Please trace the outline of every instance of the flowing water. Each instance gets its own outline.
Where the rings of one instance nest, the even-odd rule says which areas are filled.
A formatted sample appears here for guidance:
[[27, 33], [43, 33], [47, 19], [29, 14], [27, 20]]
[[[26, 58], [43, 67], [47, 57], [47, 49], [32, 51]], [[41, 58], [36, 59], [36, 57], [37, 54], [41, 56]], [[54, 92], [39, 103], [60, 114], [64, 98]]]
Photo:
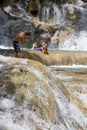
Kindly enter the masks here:
[[[43, 81], [49, 89], [52, 94], [57, 106], [56, 106], [58, 110], [58, 113], [56, 113], [56, 122], [54, 123], [48, 120], [43, 119], [37, 115], [34, 111], [34, 106], [32, 106], [32, 109], [30, 109], [27, 101], [26, 100], [23, 104], [17, 103], [17, 102], [15, 98], [16, 95], [13, 95], [13, 96], [7, 93], [5, 89], [6, 85], [4, 81], [3, 88], [4, 88], [3, 91], [1, 89], [0, 98], [0, 130], [33, 130], [31, 129], [35, 130], [39, 129], [44, 130], [86, 130], [87, 128], [87, 117], [86, 115], [87, 113], [84, 114], [83, 112], [76, 103], [76, 101], [72, 100], [73, 99], [69, 97], [67, 98], [63, 91], [64, 88], [66, 88], [70, 91], [71, 89], [71, 95], [78, 98], [80, 101], [86, 104], [87, 104], [86, 98], [87, 98], [87, 72], [83, 70], [85, 69], [86, 70], [87, 68], [87, 66], [78, 65], [66, 66], [50, 66], [48, 67], [48, 71], [52, 72], [52, 77], [51, 79], [47, 79], [47, 77], [45, 77], [43, 73], [36, 69], [27, 65], [27, 59], [21, 61], [22, 66], [24, 66], [27, 70], [27, 72], [34, 74], [39, 79]], [[11, 62], [15, 62], [13, 58], [9, 57], [0, 56], [0, 78], [3, 74], [3, 78], [5, 77], [5, 75], [8, 71], [9, 67], [8, 66], [7, 69], [5, 64], [11, 65]], [[48, 96], [47, 95], [41, 87], [40, 83], [38, 82], [36, 82], [34, 88], [35, 86], [35, 91], [37, 92], [37, 96], [46, 104], [48, 104], [47, 99]], [[51, 84], [55, 78], [57, 78], [63, 83], [64, 87], [63, 89], [60, 89], [61, 88], [61, 84], [53, 84], [51, 87]], [[28, 92], [28, 97], [32, 98], [32, 96], [30, 92]], [[18, 72], [15, 70], [14, 70], [14, 71]], [[1, 79], [2, 81], [3, 79], [1, 78]], [[16, 65], [15, 68], [17, 65], [16, 63]], [[44, 99], [43, 97], [44, 95]]]
[[[34, 110], [29, 110], [27, 103], [26, 101], [23, 105], [23, 106], [16, 104], [15, 97], [10, 97], [10, 95], [7, 95], [7, 97], [3, 97], [1, 93], [0, 98], [0, 130], [37, 130], [37, 129], [37, 125], [39, 127], [38, 129], [45, 130], [87, 130], [87, 113], [84, 114], [78, 106], [70, 99], [68, 100], [64, 94], [59, 88], [61, 87], [59, 86], [53, 85], [54, 88], [51, 87], [48, 80], [44, 79], [44, 76], [38, 71], [34, 69], [33, 69], [26, 65], [26, 61], [24, 61], [23, 65], [31, 72], [35, 74], [39, 78], [44, 80], [44, 81], [49, 87], [54, 96], [55, 101], [57, 104], [58, 110], [57, 121], [55, 124], [49, 121], [46, 121], [41, 118], [32, 111]], [[87, 104], [87, 100], [86, 102], [87, 96], [87, 66], [77, 65], [74, 65], [70, 66], [51, 66], [47, 68], [52, 72], [53, 72], [53, 77], [57, 77], [67, 89], [72, 91], [72, 95], [76, 97], [85, 104]], [[69, 35], [62, 44], [60, 42], [58, 50], [59, 49], [64, 50], [76, 50], [87, 51], [87, 28], [86, 24], [87, 20], [87, 10], [85, 5], [84, 7], [82, 2], [77, 5], [71, 5], [77, 7], [75, 8], [81, 11], [81, 18], [78, 24], [82, 25], [82, 30], [77, 34], [73, 35]], [[11, 47], [11, 45], [12, 39], [9, 38], [7, 30], [7, 27], [12, 24], [12, 25], [16, 23], [12, 20], [1, 10], [0, 11], [0, 24], [1, 22], [0, 31], [0, 48]], [[53, 24], [57, 25], [62, 23], [63, 27], [67, 22], [68, 24], [68, 20], [65, 19], [66, 13], [66, 9], [69, 5], [67, 4], [66, 3], [60, 11], [59, 7], [55, 4], [53, 4], [54, 14]], [[48, 7], [47, 7], [43, 9], [43, 22], [49, 22], [49, 12], [50, 12]], [[3, 62], [9, 61], [11, 59], [1, 56], [0, 57], [0, 64], [3, 60]], [[27, 13], [21, 8], [23, 7], [18, 5], [20, 12], [23, 13], [24, 18], [26, 16], [27, 18]], [[0, 66], [0, 76], [2, 77], [4, 73], [2, 70], [5, 69], [1, 63]], [[36, 89], [40, 88], [39, 89], [39, 95], [41, 92], [40, 87], [37, 83], [36, 85]], [[57, 32], [53, 35], [55, 36], [59, 34], [58, 29]], [[6, 91], [3, 91], [4, 95], [6, 95]], [[76, 88], [80, 90], [79, 91], [75, 90]], [[3, 83], [3, 87], [5, 86]]]
[[[82, 102], [86, 105], [87, 103], [86, 99], [87, 97], [86, 88], [87, 90], [87, 65], [76, 65], [68, 66], [64, 66], [60, 65], [62, 66], [49, 66], [49, 70], [50, 68], [62, 82], [67, 89], [71, 91], [72, 95], [75, 96]], [[71, 117], [73, 116], [74, 121], [80, 122], [79, 123], [81, 128], [77, 128], [82, 130], [85, 129], [86, 129], [85, 127], [84, 129], [82, 125], [85, 124], [86, 128], [87, 126], [87, 120], [86, 115], [84, 116], [82, 112], [79, 110], [77, 106], [73, 106], [76, 105], [74, 104], [70, 102], [68, 102], [70, 103], [66, 106], [70, 108], [69, 109], [68, 113], [70, 116]], [[71, 129], [69, 130], [76, 129], [74, 128], [76, 127], [72, 128], [72, 124], [71, 122], [71, 126], [70, 128], [70, 124], [67, 129]], [[71, 119], [70, 119], [73, 124], [76, 123]], [[58, 103], [59, 105], [59, 100]], [[63, 109], [62, 112], [64, 111]], [[76, 103], [76, 101], [74, 102]], [[63, 101], [62, 102], [63, 104]], [[64, 116], [65, 118], [65, 115]]]
[[[58, 49], [63, 50], [82, 50], [87, 51], [87, 46], [86, 48], [87, 40], [87, 25], [84, 23], [87, 23], [87, 4], [84, 8], [84, 4], [82, 3], [75, 5], [71, 4], [67, 4], [63, 5], [59, 10], [59, 7], [58, 6], [54, 4], [53, 6], [55, 14], [54, 17], [54, 24], [56, 24], [64, 26], [66, 25], [71, 26], [72, 21], [73, 23], [73, 19], [70, 20], [70, 18], [69, 20], [67, 15], [68, 15], [67, 9], [69, 11], [71, 11], [71, 15], [73, 15], [76, 9], [77, 13], [78, 11], [80, 15], [79, 17], [81, 17], [77, 19], [73, 24], [73, 26], [75, 26], [74, 28], [76, 29], [79, 28], [79, 31], [74, 30], [76, 31], [74, 32], [76, 33], [70, 34], [64, 39], [65, 40], [61, 42], [60, 40], [59, 44]], [[53, 43], [52, 42], [53, 37], [55, 37], [59, 36], [59, 31], [57, 30], [54, 34], [51, 40], [51, 45], [50, 45], [51, 47]], [[75, 16], [76, 15], [72, 16], [75, 17]], [[71, 20], [71, 23], [70, 22]]]
[[[70, 20], [68, 17], [68, 11], [71, 11], [71, 16], [75, 11], [75, 13], [79, 13], [79, 18], [77, 18], [75, 22], [72, 25], [74, 26], [72, 27], [79, 30], [74, 32], [76, 33], [68, 35], [68, 37], [66, 37], [64, 41], [59, 43], [59, 45], [57, 49], [64, 50], [87, 50], [86, 44], [87, 38], [87, 24], [86, 26], [87, 20], [87, 4], [82, 2], [79, 0], [78, 3], [79, 4], [69, 4], [67, 3], [60, 6], [56, 5], [56, 1], [52, 6], [49, 2], [49, 5], [42, 8], [42, 22], [44, 22], [48, 23], [52, 25], [69, 26], [71, 26], [71, 22], [73, 22], [73, 20]], [[15, 35], [14, 31], [11, 30], [11, 34], [10, 35], [9, 28], [13, 26], [14, 30], [15, 28], [15, 26], [17, 27], [18, 22], [20, 25], [20, 20], [13, 20], [0, 9], [0, 38], [0, 48], [5, 47], [12, 47], [12, 40]], [[20, 3], [21, 1], [18, 3], [14, 3], [14, 4], [18, 10], [19, 12], [15, 14], [13, 10], [13, 13], [12, 10], [11, 6], [5, 7], [4, 8], [5, 11], [9, 13], [9, 14], [15, 16], [13, 17], [21, 18], [21, 21], [24, 18], [31, 19], [31, 18], [25, 10], [25, 7], [27, 7], [27, 5], [23, 7], [23, 4]], [[57, 36], [58, 34], [58, 29], [57, 32], [54, 33], [54, 36]], [[22, 28], [22, 32], [24, 30], [26, 30], [26, 28]], [[52, 19], [50, 23], [50, 16], [51, 16], [53, 20]], [[52, 9], [52, 14], [50, 14], [50, 12]], [[20, 31], [20, 27], [19, 29], [17, 33]], [[27, 0], [25, 3], [27, 4]], [[33, 32], [32, 28], [31, 31], [32, 32]], [[50, 44], [52, 44], [51, 42], [50, 40]], [[14, 7], [13, 9], [15, 9]], [[19, 16], [16, 16], [17, 15]]]

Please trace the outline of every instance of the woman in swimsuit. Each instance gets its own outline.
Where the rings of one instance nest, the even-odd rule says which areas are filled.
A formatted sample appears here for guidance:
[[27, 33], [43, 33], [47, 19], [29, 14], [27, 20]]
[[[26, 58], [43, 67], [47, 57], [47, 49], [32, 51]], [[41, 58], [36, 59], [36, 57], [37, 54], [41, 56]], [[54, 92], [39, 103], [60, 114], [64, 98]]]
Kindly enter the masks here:
[[48, 46], [46, 42], [45, 41], [42, 47], [38, 48], [36, 43], [33, 44], [32, 50], [35, 50], [40, 51], [45, 54], [48, 54], [48, 49], [47, 48]]

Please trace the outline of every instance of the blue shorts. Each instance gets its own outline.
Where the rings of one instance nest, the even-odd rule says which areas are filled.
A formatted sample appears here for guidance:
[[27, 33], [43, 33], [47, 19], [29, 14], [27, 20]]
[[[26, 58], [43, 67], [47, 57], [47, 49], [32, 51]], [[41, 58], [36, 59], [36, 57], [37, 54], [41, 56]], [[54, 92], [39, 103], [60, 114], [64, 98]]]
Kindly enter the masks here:
[[34, 50], [41, 51], [41, 48], [34, 48]]
[[20, 46], [18, 42], [17, 41], [13, 41], [14, 51], [16, 52], [20, 52]]

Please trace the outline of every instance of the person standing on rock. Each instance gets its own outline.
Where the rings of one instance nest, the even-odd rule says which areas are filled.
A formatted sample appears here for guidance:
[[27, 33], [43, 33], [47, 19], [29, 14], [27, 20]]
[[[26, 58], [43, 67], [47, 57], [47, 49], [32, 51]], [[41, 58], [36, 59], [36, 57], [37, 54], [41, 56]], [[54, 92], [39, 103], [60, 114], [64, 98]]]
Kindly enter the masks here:
[[18, 57], [19, 59], [20, 55], [20, 44], [18, 43], [21, 43], [23, 45], [27, 42], [28, 38], [29, 40], [31, 35], [30, 32], [20, 32], [20, 33], [16, 35], [13, 41], [13, 45], [15, 53], [15, 57]]

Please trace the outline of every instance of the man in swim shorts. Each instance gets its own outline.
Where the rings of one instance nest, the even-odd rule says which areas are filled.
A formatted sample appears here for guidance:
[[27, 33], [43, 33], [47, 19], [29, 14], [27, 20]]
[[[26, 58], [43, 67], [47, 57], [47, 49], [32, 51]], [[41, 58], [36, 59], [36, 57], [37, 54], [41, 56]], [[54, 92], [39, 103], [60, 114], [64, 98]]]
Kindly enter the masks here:
[[13, 45], [15, 53], [15, 57], [20, 57], [20, 46], [19, 42], [21, 42], [22, 45], [24, 45], [30, 37], [31, 33], [30, 35], [30, 32], [20, 32], [20, 33], [16, 35], [15, 39], [13, 41]]

